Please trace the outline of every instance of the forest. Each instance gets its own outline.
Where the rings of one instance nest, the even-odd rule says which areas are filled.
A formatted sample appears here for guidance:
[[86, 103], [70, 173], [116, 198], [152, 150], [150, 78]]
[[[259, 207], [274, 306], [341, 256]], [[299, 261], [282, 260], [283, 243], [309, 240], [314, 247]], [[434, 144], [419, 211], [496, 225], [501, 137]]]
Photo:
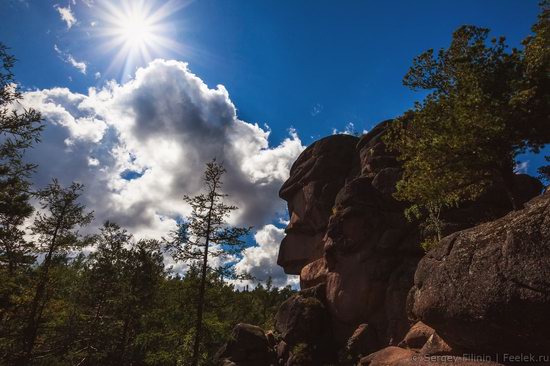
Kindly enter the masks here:
[[[198, 302], [205, 303], [198, 362], [208, 362], [227, 338], [235, 323], [246, 322], [273, 328], [273, 315], [280, 304], [295, 292], [290, 288], [273, 287], [270, 279], [252, 288], [237, 289], [223, 278], [228, 271], [192, 264], [183, 276], [166, 267], [163, 259], [168, 247], [173, 247], [175, 240], [160, 238], [156, 240], [136, 240], [123, 228], [112, 222], [105, 222], [97, 234], [80, 234], [93, 219], [93, 215], [78, 201], [85, 187], [77, 182], [65, 188], [55, 179], [44, 189], [36, 190], [29, 181], [37, 166], [24, 161], [24, 152], [39, 141], [44, 125], [39, 112], [29, 109], [21, 113], [9, 109], [9, 105], [20, 99], [12, 69], [15, 59], [6, 46], [0, 45], [0, 56], [3, 67], [0, 77], [0, 118], [2, 141], [0, 148], [1, 171], [0, 192], [0, 363], [11, 365], [184, 365], [192, 358], [197, 316]], [[205, 288], [204, 295], [198, 296], [202, 283]], [[225, 235], [220, 241], [229, 242]], [[178, 242], [186, 241], [179, 236]]]

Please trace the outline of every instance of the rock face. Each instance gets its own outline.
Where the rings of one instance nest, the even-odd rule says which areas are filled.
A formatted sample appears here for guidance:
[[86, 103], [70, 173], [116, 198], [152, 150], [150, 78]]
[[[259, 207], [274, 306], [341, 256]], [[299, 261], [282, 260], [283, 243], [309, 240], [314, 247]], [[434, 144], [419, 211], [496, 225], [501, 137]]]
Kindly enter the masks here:
[[301, 269], [306, 265], [323, 256], [323, 239], [336, 195], [353, 167], [356, 158], [355, 149], [358, 139], [357, 137], [345, 135], [336, 135], [319, 140], [307, 148], [299, 157], [292, 167], [289, 179], [285, 182], [280, 191], [280, 197], [288, 202], [288, 209], [290, 216], [290, 222], [286, 229], [287, 234], [281, 244], [277, 263], [289, 274], [300, 274]]
[[336, 350], [332, 341], [332, 332], [329, 314], [326, 308], [325, 285], [322, 284], [301, 292], [291, 297], [280, 306], [275, 318], [275, 329], [282, 339], [282, 349], [279, 353], [279, 364], [306, 366], [310, 364], [313, 366], [336, 360]]
[[[392, 197], [402, 171], [396, 156], [386, 149], [382, 139], [391, 121], [385, 121], [361, 137], [335, 135], [317, 141], [303, 152], [291, 168], [290, 177], [280, 190], [280, 196], [288, 202], [290, 221], [279, 251], [278, 262], [288, 274], [299, 274], [302, 291], [280, 307], [276, 321], [278, 344], [273, 347], [278, 365], [295, 366], [338, 364], [336, 353], [346, 351], [350, 357], [361, 358], [361, 365], [438, 365], [443, 363], [430, 361], [426, 356], [453, 356], [452, 363], [464, 365], [497, 365], [486, 360], [461, 358], [462, 352], [542, 352], [550, 350], [550, 316], [543, 311], [550, 309], [550, 230], [549, 193], [530, 202], [525, 210], [504, 216], [512, 210], [503, 188], [497, 184], [477, 200], [444, 213], [444, 241], [426, 255], [419, 245], [423, 234], [417, 223], [407, 222], [403, 213], [405, 206]], [[521, 204], [540, 194], [542, 186], [538, 180], [525, 175], [516, 175], [515, 201]], [[413, 361], [412, 355], [424, 357]]]
[[215, 357], [216, 363], [221, 366], [269, 366], [275, 364], [275, 355], [273, 350], [270, 346], [267, 338], [263, 330], [259, 327], [248, 324], [240, 323], [235, 326], [230, 339], [217, 353]]
[[286, 229], [287, 235], [281, 244], [278, 261], [288, 273], [300, 274], [302, 289], [326, 282], [326, 304], [334, 334], [334, 340], [340, 346], [345, 346], [347, 340], [360, 324], [368, 324], [369, 339], [374, 349], [399, 342], [409, 328], [405, 305], [407, 294], [413, 283], [414, 270], [423, 253], [418, 244], [418, 230], [403, 217], [404, 206], [391, 197], [400, 174], [400, 168], [395, 156], [387, 152], [381, 139], [389, 121], [381, 124], [360, 139], [344, 135], [331, 136], [318, 141], [305, 150], [292, 167], [290, 178], [281, 188], [280, 196], [289, 202], [290, 223]]
[[469, 351], [493, 353], [518, 353], [522, 352], [545, 353], [550, 352], [550, 317], [548, 313], [550, 306], [550, 192], [531, 200], [523, 210], [513, 212], [495, 221], [483, 224], [467, 230], [461, 231], [444, 238], [438, 247], [428, 253], [419, 264], [415, 277], [415, 283], [410, 299], [414, 315], [435, 329], [448, 342]]
[[[280, 196], [288, 202], [290, 222], [286, 230], [287, 234], [280, 247], [278, 262], [289, 274], [299, 274], [302, 290], [325, 283], [324, 303], [332, 331], [333, 343], [341, 349], [345, 348], [351, 336], [361, 334], [355, 344], [362, 344], [363, 350], [355, 351], [356, 354], [399, 344], [417, 319], [410, 318], [412, 303], [407, 303], [408, 295], [413, 285], [417, 266], [424, 253], [419, 244], [422, 234], [418, 224], [408, 222], [403, 215], [404, 205], [393, 198], [396, 183], [400, 178], [402, 171], [396, 156], [386, 149], [383, 138], [391, 121], [385, 121], [359, 139], [351, 136], [336, 135], [319, 140], [305, 150], [292, 167], [289, 180], [281, 187]], [[506, 215], [512, 208], [502, 187], [496, 185], [477, 200], [445, 213], [444, 235], [448, 235]], [[539, 194], [542, 186], [536, 179], [523, 175], [517, 175], [516, 201], [522, 203]], [[446, 332], [440, 332], [431, 320], [436, 319], [441, 309], [434, 307], [433, 313], [427, 312], [426, 323], [438, 331], [430, 343], [433, 350], [447, 343]], [[430, 272], [430, 264], [426, 264], [425, 271], [427, 277]], [[454, 293], [456, 302], [460, 303], [460, 294]], [[455, 304], [467, 308], [469, 303]], [[460, 287], [460, 291], [466, 291], [466, 287]], [[420, 311], [419, 302], [415, 310]], [[425, 316], [417, 316], [424, 321]]]

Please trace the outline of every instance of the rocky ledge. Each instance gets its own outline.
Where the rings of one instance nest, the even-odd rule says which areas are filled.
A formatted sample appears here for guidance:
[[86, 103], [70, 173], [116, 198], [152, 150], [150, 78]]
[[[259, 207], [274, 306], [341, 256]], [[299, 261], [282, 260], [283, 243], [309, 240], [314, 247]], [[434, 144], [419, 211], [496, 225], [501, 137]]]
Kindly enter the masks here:
[[526, 175], [516, 175], [515, 201], [526, 205], [524, 209], [513, 212], [502, 187], [496, 184], [480, 198], [445, 213], [444, 239], [427, 254], [419, 247], [423, 232], [417, 223], [408, 222], [403, 215], [404, 205], [391, 197], [401, 173], [401, 167], [395, 156], [385, 148], [382, 137], [391, 121], [385, 121], [362, 137], [337, 135], [321, 139], [307, 148], [292, 166], [289, 180], [281, 187], [280, 196], [288, 202], [290, 221], [280, 248], [278, 262], [288, 274], [299, 274], [302, 291], [285, 302], [278, 311], [274, 330], [267, 333], [247, 325], [238, 325], [231, 340], [218, 354], [219, 365], [253, 366], [284, 365], [288, 366], [327, 365], [478, 365], [519, 364], [515, 355], [539, 356], [537, 364], [550, 363], [550, 192], [540, 196], [542, 188], [540, 181]]

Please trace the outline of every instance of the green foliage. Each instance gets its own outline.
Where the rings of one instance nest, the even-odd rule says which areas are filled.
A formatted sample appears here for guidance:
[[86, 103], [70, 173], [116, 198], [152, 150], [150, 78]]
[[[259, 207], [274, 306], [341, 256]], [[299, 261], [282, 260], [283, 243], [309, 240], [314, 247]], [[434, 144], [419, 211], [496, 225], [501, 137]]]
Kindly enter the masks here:
[[[185, 365], [192, 358], [196, 327], [199, 289], [204, 283], [204, 292], [203, 337], [200, 358], [202, 364], [209, 364], [213, 355], [228, 337], [234, 325], [241, 322], [253, 323], [270, 329], [277, 306], [293, 294], [293, 290], [272, 288], [271, 281], [250, 291], [238, 291], [221, 277], [231, 273], [225, 268], [206, 268], [205, 278], [199, 261], [190, 261], [190, 267], [184, 277], [170, 273], [164, 267], [164, 243], [156, 240], [136, 240], [124, 229], [112, 222], [106, 222], [96, 235], [81, 236], [79, 229], [91, 222], [92, 216], [78, 200], [84, 186], [76, 183], [64, 188], [56, 179], [40, 192], [31, 192], [30, 176], [35, 169], [34, 165], [23, 162], [24, 152], [38, 142], [42, 128], [39, 114], [32, 110], [22, 110], [18, 102], [20, 98], [11, 70], [15, 59], [7, 53], [7, 48], [0, 43], [0, 341], [0, 365], [73, 366]], [[235, 254], [243, 243], [238, 237], [249, 229], [232, 229], [225, 226], [223, 220], [232, 207], [219, 202], [224, 196], [215, 189], [205, 199], [218, 204], [210, 213], [211, 228], [209, 239], [211, 243], [224, 244]], [[200, 229], [199, 221], [206, 211], [197, 205], [197, 215], [187, 222]], [[41, 210], [34, 215], [30, 200], [34, 195]], [[204, 243], [199, 240], [190, 253], [196, 253]], [[214, 164], [209, 172], [224, 174]], [[182, 229], [179, 244], [183, 244], [186, 233]], [[216, 181], [216, 177], [209, 174], [207, 183]], [[198, 204], [199, 200], [190, 199], [188, 203]]]
[[[197, 312], [193, 353], [190, 364], [194, 366], [198, 366], [202, 352], [200, 347], [204, 348], [202, 337], [203, 321], [209, 321], [204, 318], [204, 309], [206, 301], [205, 295], [208, 272], [214, 272], [222, 276], [236, 278], [233, 269], [234, 264], [226, 260], [227, 264], [212, 268], [207, 259], [214, 257], [227, 257], [240, 253], [244, 248], [245, 243], [241, 238], [248, 234], [251, 228], [230, 227], [226, 221], [231, 212], [238, 208], [223, 202], [229, 196], [221, 192], [223, 184], [222, 177], [226, 171], [222, 165], [213, 160], [207, 164], [203, 180], [205, 193], [192, 197], [185, 196], [184, 199], [192, 209], [191, 215], [183, 222], [179, 226], [168, 245], [171, 250], [174, 260], [181, 261], [200, 268], [201, 274], [197, 299]], [[206, 343], [208, 343], [208, 333], [206, 336]]]
[[[201, 280], [201, 268], [193, 265], [183, 277], [165, 271], [159, 242], [152, 240], [136, 240], [117, 224], [106, 222], [90, 243], [94, 248], [89, 256], [60, 251], [50, 262], [48, 280], [34, 346], [26, 365], [184, 365], [192, 358], [197, 314], [197, 297]], [[294, 293], [289, 287], [282, 289], [272, 287], [269, 281], [250, 290], [240, 291], [225, 281], [214, 271], [208, 271], [205, 289], [205, 304], [200, 361], [208, 365], [212, 357], [229, 336], [234, 325], [241, 322], [256, 324], [266, 329], [272, 328], [274, 316], [279, 305]], [[43, 270], [40, 266], [29, 268], [25, 275], [20, 276], [19, 294], [13, 300], [18, 306], [6, 313], [0, 333], [0, 363], [12, 364], [17, 362], [11, 357], [23, 353], [23, 345], [20, 341], [28, 323], [28, 312], [36, 291], [36, 285]], [[7, 310], [2, 303], [1, 311]]]
[[[15, 82], [12, 70], [16, 59], [8, 53], [8, 48], [0, 42], [0, 177], [0, 265], [1, 271], [7, 271], [8, 276], [15, 276], [19, 266], [27, 266], [35, 260], [30, 254], [30, 244], [24, 240], [25, 231], [21, 228], [23, 223], [32, 213], [33, 209], [29, 202], [30, 196], [30, 186], [29, 177], [35, 168], [34, 164], [24, 163], [23, 158], [25, 150], [32, 147], [32, 144], [38, 142], [40, 133], [43, 127], [40, 114], [33, 109], [18, 111], [18, 105], [21, 95]], [[8, 296], [2, 290], [0, 296]]]
[[[539, 177], [539, 179], [544, 180], [545, 180], [548, 182], [550, 182], [550, 165], [545, 165], [547, 166], [543, 166], [538, 169]], [[550, 163], [550, 156], [545, 156], [545, 158], [546, 162]]]
[[464, 25], [455, 31], [449, 48], [437, 51], [429, 50], [416, 57], [403, 83], [414, 90], [425, 90], [430, 92], [422, 102], [417, 102], [413, 110], [407, 112], [392, 125], [385, 139], [387, 146], [397, 152], [405, 172], [397, 186], [395, 198], [412, 203], [406, 212], [409, 219], [422, 218], [426, 220], [430, 238], [440, 239], [442, 225], [441, 212], [468, 200], [476, 199], [491, 185], [498, 181], [506, 189], [512, 205], [517, 207], [514, 197], [513, 172], [516, 156], [528, 150], [537, 152], [546, 143], [550, 141], [549, 115], [548, 30], [548, 7], [546, 3], [538, 23], [533, 27], [534, 35], [524, 40], [525, 49], [507, 51], [504, 37], [488, 40], [489, 29]]

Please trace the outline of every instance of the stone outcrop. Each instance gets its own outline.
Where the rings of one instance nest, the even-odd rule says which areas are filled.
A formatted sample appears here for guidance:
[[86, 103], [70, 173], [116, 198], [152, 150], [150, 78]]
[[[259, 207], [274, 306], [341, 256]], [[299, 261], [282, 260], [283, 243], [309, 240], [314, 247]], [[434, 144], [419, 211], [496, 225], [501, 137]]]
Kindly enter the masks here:
[[488, 360], [486, 360], [482, 357], [436, 356], [428, 356], [411, 350], [390, 346], [367, 356], [361, 359], [357, 366], [446, 366], [444, 365], [453, 366], [502, 366], [502, 364]]
[[240, 323], [235, 326], [232, 332], [230, 340], [218, 351], [215, 357], [215, 362], [221, 366], [270, 366], [275, 365], [275, 353], [273, 349], [273, 345], [270, 345], [268, 338], [262, 329], [256, 326], [248, 324]]
[[[280, 247], [278, 262], [288, 274], [299, 274], [302, 291], [280, 307], [276, 321], [277, 344], [273, 349], [279, 365], [294, 366], [338, 364], [335, 353], [344, 352], [364, 365], [498, 365], [486, 359], [462, 357], [463, 352], [482, 353], [502, 350], [537, 351], [550, 348], [550, 338], [544, 329], [550, 329], [550, 317], [544, 317], [543, 309], [549, 309], [550, 263], [548, 248], [549, 213], [542, 202], [548, 198], [535, 198], [524, 211], [508, 214], [512, 209], [503, 187], [496, 184], [476, 201], [465, 204], [443, 213], [445, 238], [438, 247], [426, 255], [419, 245], [424, 234], [418, 224], [407, 221], [403, 213], [405, 205], [392, 197], [402, 171], [396, 156], [385, 148], [383, 137], [391, 121], [385, 121], [360, 138], [338, 134], [319, 140], [306, 149], [293, 165], [288, 181], [281, 187], [280, 196], [288, 202], [290, 221]], [[541, 193], [542, 186], [538, 180], [525, 175], [516, 175], [515, 202], [522, 204]]]
[[302, 153], [291, 169], [290, 179], [281, 187], [280, 196], [288, 202], [290, 222], [286, 230], [287, 235], [281, 244], [278, 261], [288, 273], [300, 274], [301, 287], [305, 288], [326, 282], [326, 304], [334, 334], [334, 341], [342, 348], [360, 324], [368, 324], [370, 347], [377, 349], [388, 344], [397, 344], [409, 328], [405, 305], [407, 294], [413, 283], [414, 270], [423, 253], [418, 244], [419, 240], [417, 227], [407, 222], [403, 215], [404, 206], [392, 197], [400, 172], [399, 164], [393, 154], [387, 152], [381, 139], [389, 121], [381, 124], [360, 139], [352, 136], [341, 135], [331, 136], [315, 142]]
[[280, 336], [284, 345], [278, 360], [279, 364], [306, 366], [306, 364], [319, 365], [336, 359], [337, 348], [334, 346], [330, 318], [326, 307], [325, 288], [324, 283], [315, 287], [302, 291], [285, 301], [279, 308], [275, 318], [275, 329]]
[[280, 191], [280, 196], [288, 202], [288, 210], [290, 214], [290, 221], [286, 229], [287, 234], [281, 244], [277, 263], [289, 274], [298, 274], [305, 265], [323, 257], [323, 239], [336, 195], [344, 183], [346, 178], [355, 165], [355, 146], [359, 138], [353, 136], [343, 135], [336, 135], [319, 140], [304, 150], [292, 167], [289, 179], [285, 182]]
[[550, 306], [550, 192], [531, 200], [523, 210], [512, 212], [497, 220], [455, 233], [443, 239], [438, 246], [427, 254], [419, 264], [415, 277], [415, 284], [410, 297], [412, 311], [415, 316], [432, 327], [448, 342], [469, 351], [492, 353], [519, 353], [523, 352], [546, 353], [550, 352], [550, 317], [548, 313]]
[[[325, 304], [331, 324], [334, 344], [343, 349], [351, 336], [361, 334], [360, 338], [355, 337], [356, 345], [361, 344], [363, 349], [353, 351], [358, 354], [400, 344], [416, 319], [409, 319], [412, 304], [407, 305], [407, 298], [414, 281], [416, 268], [424, 253], [419, 244], [423, 233], [416, 223], [407, 222], [403, 214], [404, 204], [395, 200], [392, 194], [401, 175], [401, 167], [395, 155], [386, 149], [383, 138], [391, 121], [385, 121], [359, 139], [349, 136], [333, 136], [317, 141], [305, 150], [292, 167], [289, 180], [281, 187], [280, 196], [287, 201], [291, 218], [286, 237], [281, 244], [278, 261], [288, 273], [299, 274], [302, 289], [325, 283]], [[503, 187], [496, 184], [479, 199], [444, 213], [445, 226], [443, 231], [445, 235], [502, 217], [512, 210]], [[516, 202], [523, 203], [540, 193], [542, 186], [537, 180], [525, 175], [516, 175]], [[448, 345], [437, 333], [418, 347], [418, 351], [426, 345], [425, 351], [445, 350]]]

